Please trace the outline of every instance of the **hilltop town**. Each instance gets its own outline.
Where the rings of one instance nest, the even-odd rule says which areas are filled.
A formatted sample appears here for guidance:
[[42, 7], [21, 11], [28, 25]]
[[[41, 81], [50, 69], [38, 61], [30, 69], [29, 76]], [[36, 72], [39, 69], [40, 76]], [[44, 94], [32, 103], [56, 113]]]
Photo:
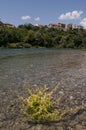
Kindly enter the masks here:
[[[68, 24], [60, 23], [49, 23], [49, 25], [45, 25], [39, 24], [33, 25], [39, 27], [41, 27], [39, 28], [46, 26], [49, 28], [54, 28], [61, 29], [65, 31], [69, 29], [81, 29], [86, 30], [82, 25], [72, 24], [73, 23]], [[5, 22], [4, 24], [1, 20], [0, 23], [1, 24], [5, 25], [3, 26], [12, 27], [17, 27], [13, 25], [13, 24]]]
[[[73, 29], [81, 29], [86, 30], [83, 26], [75, 24], [69, 23], [71, 24], [58, 23], [51, 23], [48, 25], [46, 26], [50, 28], [55, 28], [64, 30]], [[42, 27], [45, 25], [38, 24], [35, 26]]]

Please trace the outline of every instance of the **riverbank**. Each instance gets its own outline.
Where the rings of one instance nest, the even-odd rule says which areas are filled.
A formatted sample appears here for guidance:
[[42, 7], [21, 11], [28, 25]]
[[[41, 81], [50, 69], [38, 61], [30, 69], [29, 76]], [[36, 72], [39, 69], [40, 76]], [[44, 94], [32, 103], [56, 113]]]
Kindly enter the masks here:
[[[32, 53], [23, 55], [21, 54], [13, 56], [13, 55], [10, 57], [2, 58], [0, 62], [0, 114], [0, 130], [52, 130], [85, 130], [86, 128], [86, 109], [83, 109], [84, 108], [86, 108], [86, 56], [86, 52], [84, 51], [79, 51], [81, 52], [75, 51], [64, 51], [60, 52], [56, 51], [51, 53], [51, 51], [47, 52], [47, 50], [45, 55], [44, 52]], [[52, 123], [38, 124], [34, 124], [28, 121], [28, 118], [22, 114], [20, 109], [22, 105], [20, 100], [19, 97], [21, 96], [25, 96], [25, 92], [24, 85], [26, 84], [30, 84], [30, 86], [36, 88], [34, 87], [40, 86], [44, 86], [46, 83], [50, 88], [50, 89], [54, 87], [60, 81], [61, 85], [57, 94], [64, 93], [64, 98], [62, 98], [61, 102], [58, 107], [61, 108], [69, 109], [78, 107], [82, 109], [79, 110], [69, 114], [65, 119], [59, 122]]]

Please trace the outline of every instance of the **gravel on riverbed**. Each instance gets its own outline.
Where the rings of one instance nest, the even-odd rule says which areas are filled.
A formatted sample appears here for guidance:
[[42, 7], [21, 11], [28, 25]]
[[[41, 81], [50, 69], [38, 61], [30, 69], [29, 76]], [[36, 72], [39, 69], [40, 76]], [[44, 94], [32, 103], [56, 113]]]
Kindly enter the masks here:
[[[31, 86], [35, 88], [37, 83], [37, 86], [46, 85], [43, 83], [46, 83], [50, 88], [50, 89], [56, 85], [59, 81], [61, 83], [61, 87], [60, 87], [58, 92], [56, 93], [59, 94], [64, 93], [64, 97], [63, 97], [61, 102], [58, 107], [71, 110], [70, 109], [78, 107], [79, 108], [81, 108], [74, 113], [72, 113], [68, 114], [63, 120], [57, 122], [45, 123], [37, 124], [30, 122], [29, 122], [28, 118], [24, 116], [21, 112], [21, 108], [22, 104], [19, 98], [21, 96], [25, 96], [24, 84], [23, 78], [21, 77], [23, 82], [21, 84], [20, 81], [19, 83], [20, 79], [17, 79], [18, 81], [18, 83], [13, 83], [13, 85], [9, 83], [9, 87], [3, 86], [3, 84], [1, 84], [2, 86], [0, 93], [0, 130], [86, 130], [86, 52], [83, 52], [83, 54], [79, 55], [80, 54], [74, 55], [78, 63], [79, 64], [76, 64], [70, 60], [69, 63], [67, 63], [65, 62], [63, 69], [57, 68], [57, 63], [54, 63], [52, 62], [45, 67], [48, 69], [43, 68], [41, 69], [47, 70], [41, 73], [41, 70], [39, 71], [40, 75], [34, 82], [34, 73], [33, 76], [33, 81], [31, 78], [29, 82]], [[65, 60], [66, 60], [65, 56], [64, 59]], [[7, 78], [9, 78], [8, 76], [7, 74]], [[33, 68], [33, 66], [30, 67]], [[28, 77], [27, 81], [29, 79]], [[58, 75], [59, 72], [59, 77]]]

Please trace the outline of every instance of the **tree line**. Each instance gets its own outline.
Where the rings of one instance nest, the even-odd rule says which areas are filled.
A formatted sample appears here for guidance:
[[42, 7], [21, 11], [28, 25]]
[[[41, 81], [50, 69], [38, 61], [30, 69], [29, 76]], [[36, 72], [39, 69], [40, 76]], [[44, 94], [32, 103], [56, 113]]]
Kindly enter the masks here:
[[86, 31], [82, 29], [69, 29], [65, 31], [66, 30], [54, 28], [50, 28], [46, 26], [40, 27], [35, 26], [29, 23], [29, 24], [20, 25], [17, 27], [10, 27], [3, 25], [5, 24], [0, 23], [0, 47], [3, 48], [22, 48], [39, 47], [45, 47], [49, 48], [53, 47], [58, 48], [79, 48], [86, 49]]

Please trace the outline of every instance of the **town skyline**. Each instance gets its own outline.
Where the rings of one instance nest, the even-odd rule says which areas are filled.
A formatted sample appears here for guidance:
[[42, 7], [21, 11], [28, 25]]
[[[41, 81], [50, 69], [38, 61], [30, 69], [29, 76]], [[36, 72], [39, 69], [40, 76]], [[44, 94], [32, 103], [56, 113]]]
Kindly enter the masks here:
[[[33, 26], [42, 27], [46, 26], [47, 27], [52, 28], [50, 27], [55, 28], [64, 29], [62, 30], [66, 29], [65, 30], [70, 28], [73, 29], [85, 29], [86, 30], [86, 28], [84, 28], [84, 26], [70, 23], [67, 24], [63, 23], [50, 23], [47, 25], [38, 24], [34, 25], [31, 23], [27, 23], [23, 24], [19, 25], [21, 24], [17, 25], [19, 26], [27, 24], [26, 25], [32, 24]], [[5, 23], [1, 21], [0, 22], [0, 23], [6, 26], [11, 27], [18, 27], [16, 26], [11, 23], [5, 22]]]

